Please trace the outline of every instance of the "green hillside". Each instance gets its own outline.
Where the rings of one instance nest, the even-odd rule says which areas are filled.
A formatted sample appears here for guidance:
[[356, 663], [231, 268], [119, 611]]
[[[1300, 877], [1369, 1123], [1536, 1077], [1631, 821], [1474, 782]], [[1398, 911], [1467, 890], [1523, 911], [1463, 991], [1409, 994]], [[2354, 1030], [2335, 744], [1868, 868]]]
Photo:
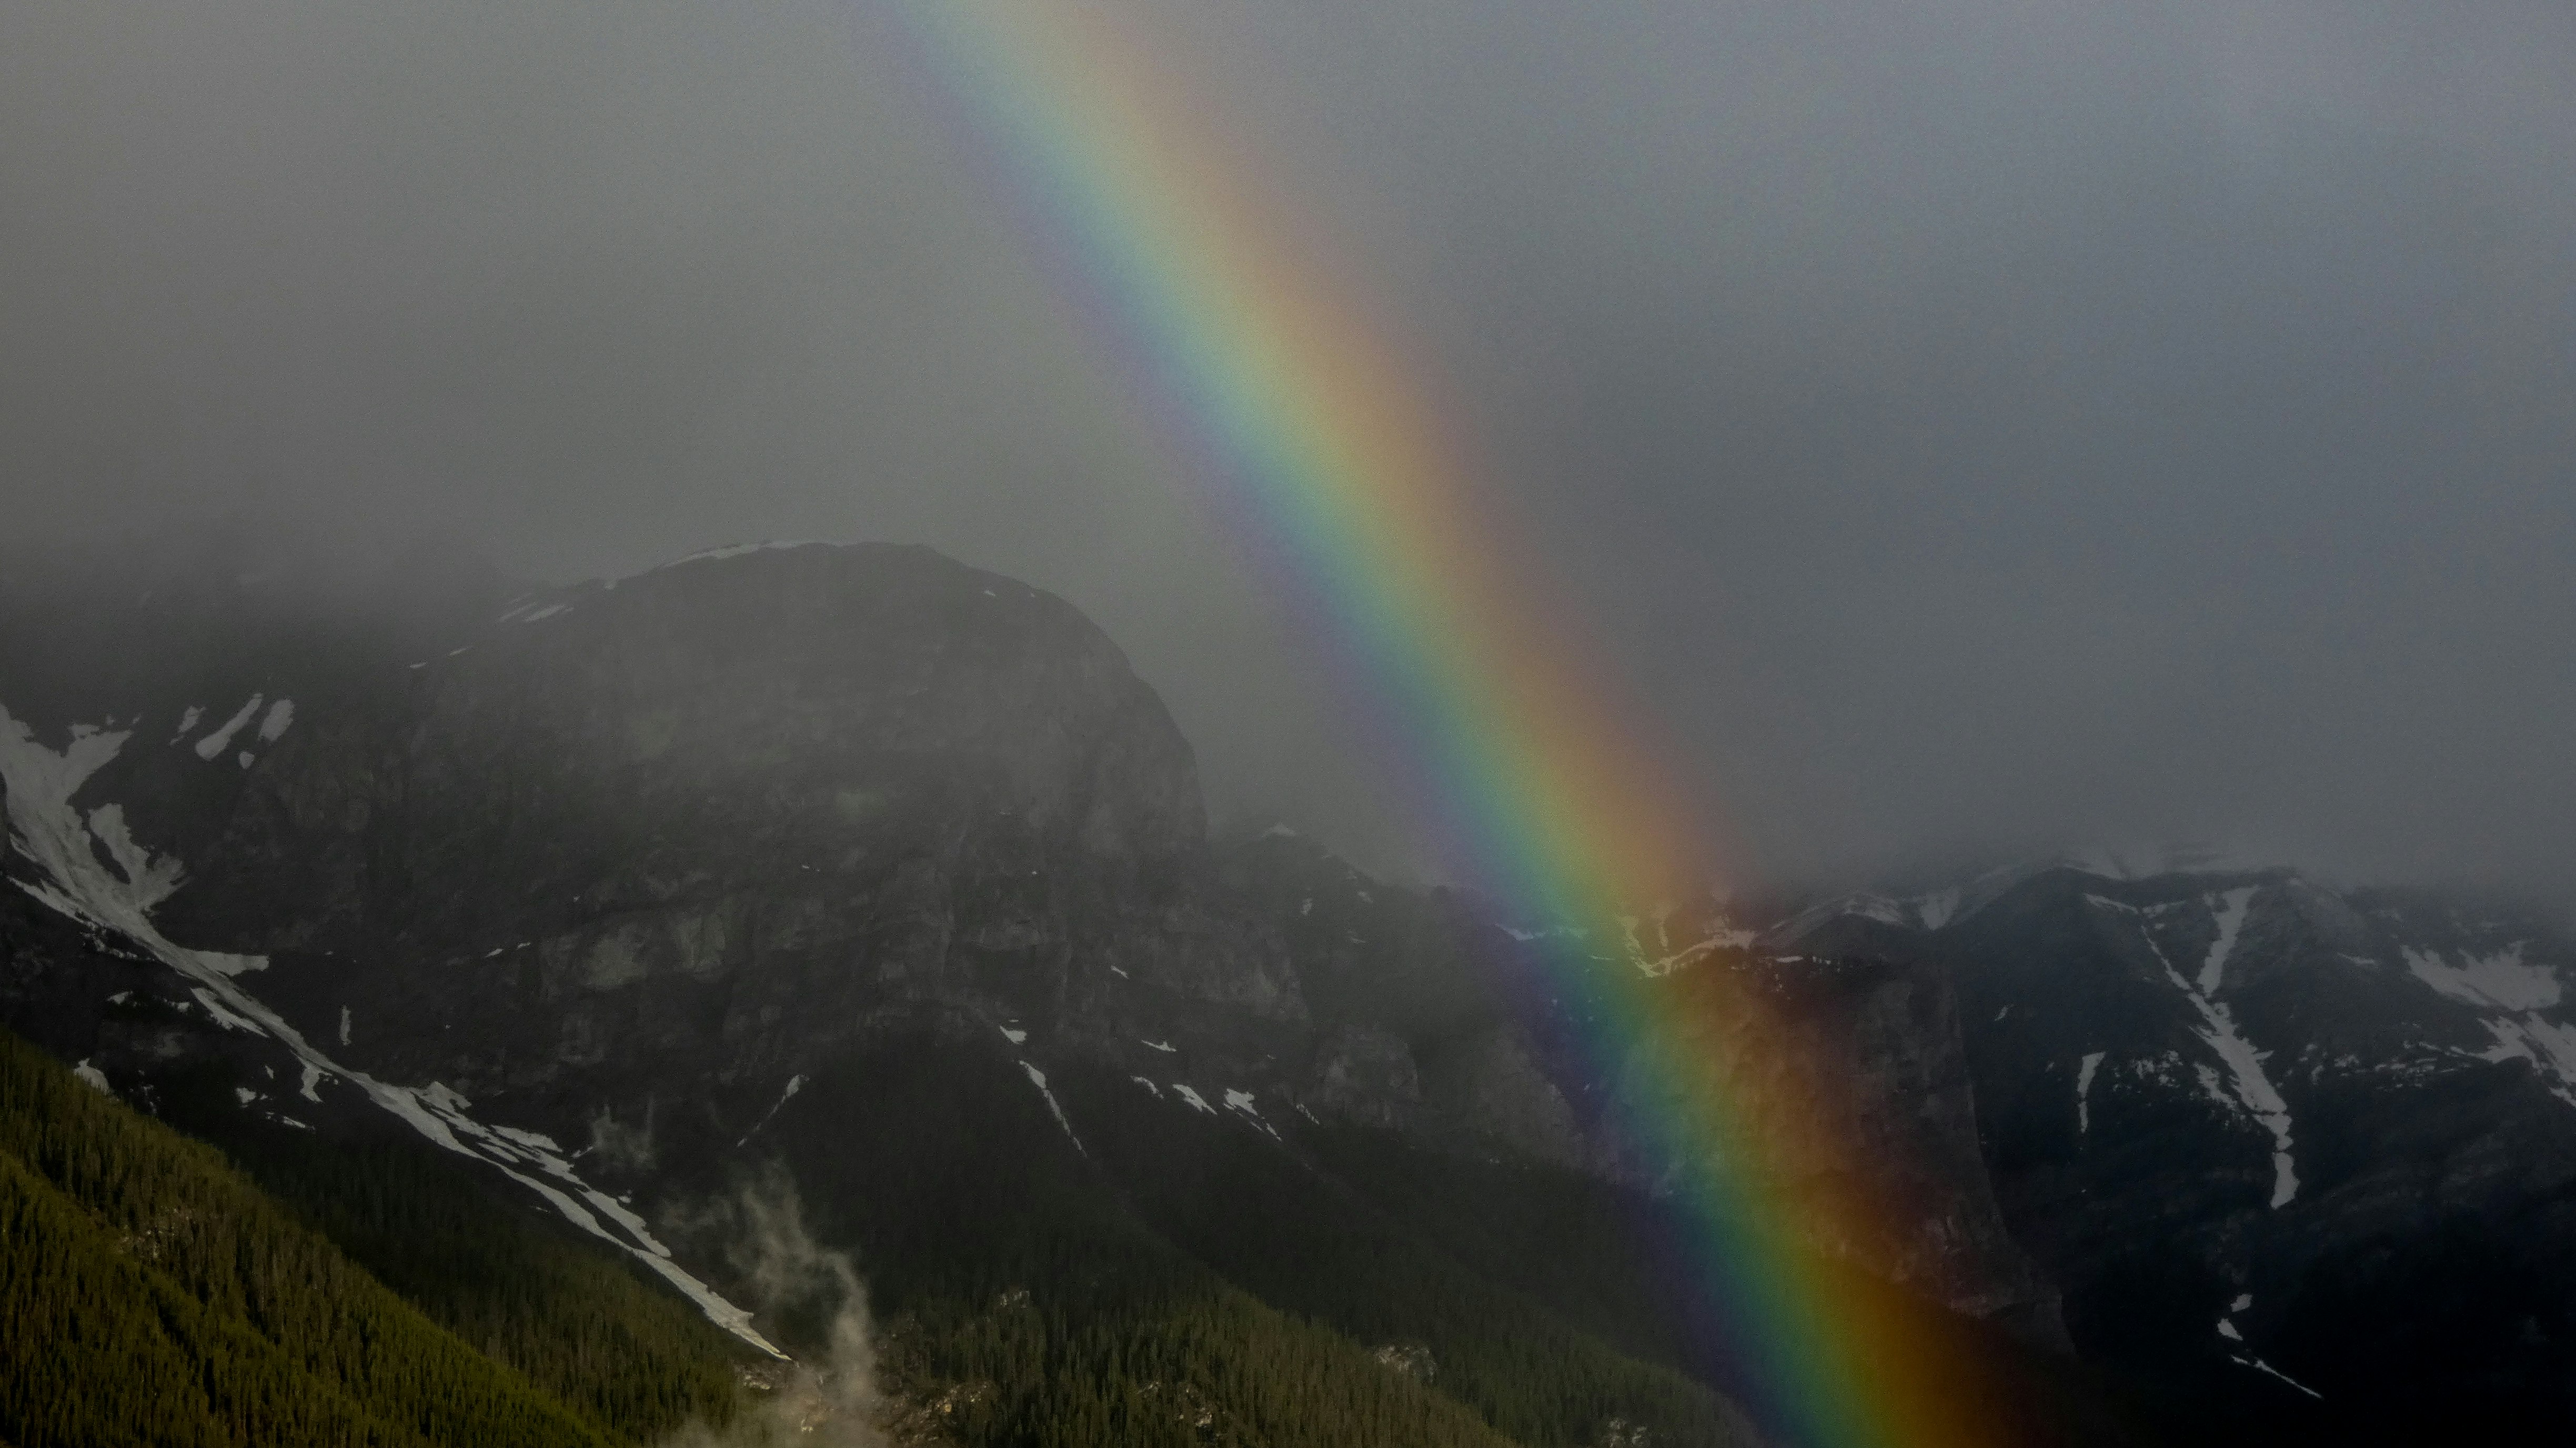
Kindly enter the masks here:
[[615, 1440], [650, 1443], [692, 1420], [723, 1424], [737, 1408], [736, 1365], [759, 1356], [623, 1257], [539, 1210], [501, 1199], [449, 1155], [403, 1137], [348, 1144], [328, 1142], [224, 1109], [205, 1092], [164, 1091], [173, 1121], [219, 1144], [258, 1185], [430, 1320], [531, 1382]]
[[0, 1439], [21, 1448], [75, 1448], [138, 1443], [275, 1448], [303, 1445], [487, 1444], [600, 1448], [610, 1441], [599, 1429], [408, 1305], [229, 1166], [219, 1153], [121, 1106], [15, 1036], [0, 1035]]

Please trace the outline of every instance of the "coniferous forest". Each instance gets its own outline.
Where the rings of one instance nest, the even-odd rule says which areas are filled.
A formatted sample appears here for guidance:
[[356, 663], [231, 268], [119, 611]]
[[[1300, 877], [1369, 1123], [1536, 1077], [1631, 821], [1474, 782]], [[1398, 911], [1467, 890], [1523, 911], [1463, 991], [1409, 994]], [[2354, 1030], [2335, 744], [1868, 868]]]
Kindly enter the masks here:
[[[1695, 1358], [1687, 1313], [1644, 1311], [1655, 1271], [1631, 1207], [1572, 1173], [1494, 1193], [1478, 1176], [1541, 1170], [1430, 1156], [1378, 1132], [1320, 1128], [1300, 1138], [1312, 1170], [1213, 1128], [1197, 1139], [1104, 1128], [1076, 1151], [1034, 1100], [997, 1073], [959, 1070], [922, 1044], [874, 1053], [815, 1085], [778, 1121], [778, 1150], [817, 1167], [796, 1182], [822, 1237], [853, 1252], [869, 1276], [889, 1441], [919, 1444], [1320, 1448], [1357, 1443], [1584, 1448], [1642, 1429], [1653, 1442], [1721, 1445], [1756, 1441]], [[0, 1043], [0, 1168], [7, 1193], [0, 1294], [0, 1440], [21, 1448], [122, 1444], [655, 1444], [689, 1422], [722, 1425], [757, 1400], [768, 1380], [758, 1356], [628, 1264], [409, 1140], [336, 1144], [222, 1109], [227, 1086], [210, 1071], [166, 1083], [159, 1121], [108, 1097], [14, 1036]], [[2049, 1372], [1995, 1344], [2000, 1397], [2047, 1404]], [[826, 1303], [774, 1315], [790, 1347], [818, 1345]], [[1107, 1079], [1062, 1082], [1070, 1101], [1115, 1088]], [[2100, 1411], [2068, 1385], [2054, 1417]], [[1542, 1241], [1594, 1243], [1573, 1259]], [[1495, 1215], [1474, 1202], [1537, 1203]], [[2104, 1418], [2098, 1442], [2131, 1431]]]
[[573, 1409], [381, 1284], [299, 1214], [266, 1194], [215, 1150], [127, 1110], [13, 1036], [0, 1049], [0, 1357], [0, 1436], [21, 1448], [130, 1443], [205, 1445], [494, 1443], [600, 1445], [622, 1437], [606, 1421]]

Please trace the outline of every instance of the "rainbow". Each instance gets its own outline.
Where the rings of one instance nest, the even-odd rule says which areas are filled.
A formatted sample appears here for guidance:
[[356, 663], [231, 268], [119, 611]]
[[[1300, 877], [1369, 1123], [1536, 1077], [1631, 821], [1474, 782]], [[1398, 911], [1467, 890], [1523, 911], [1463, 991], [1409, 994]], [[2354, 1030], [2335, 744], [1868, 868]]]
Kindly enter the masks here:
[[[1643, 1146], [1692, 1165], [1682, 1188], [1747, 1406], [1773, 1440], [1800, 1448], [1951, 1448], [1987, 1442], [1935, 1337], [1802, 1247], [1800, 1223], [1867, 1215], [1866, 1202], [1818, 1202], [1760, 1167], [1798, 1144], [1767, 1140], [1676, 1042], [1671, 991], [1620, 965], [1605, 969], [1582, 940], [1618, 939], [1642, 904], [1706, 888], [1706, 849], [1671, 786], [1605, 702], [1616, 696], [1526, 595], [1535, 572], [1514, 554], [1413, 369], [1288, 239], [1299, 234], [1209, 138], [1211, 107], [1191, 105], [1102, 7], [1077, 0], [894, 0], [910, 44], [996, 165], [1046, 267], [1223, 513], [1288, 586], [1366, 689], [1461, 869], [1536, 918], [1562, 927], [1549, 981], [1602, 1081], [1636, 1076], [1636, 1060], [1664, 1063], [1623, 1099], [1621, 1125]], [[1721, 1007], [1758, 1020], [1762, 1002], [1742, 991]]]

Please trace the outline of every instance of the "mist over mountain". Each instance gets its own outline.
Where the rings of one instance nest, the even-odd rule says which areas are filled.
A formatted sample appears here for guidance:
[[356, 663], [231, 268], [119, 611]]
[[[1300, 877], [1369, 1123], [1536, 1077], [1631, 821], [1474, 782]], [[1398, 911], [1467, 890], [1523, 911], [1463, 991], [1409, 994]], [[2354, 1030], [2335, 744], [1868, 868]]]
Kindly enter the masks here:
[[[1538, 592], [1627, 679], [1639, 718], [1750, 878], [1869, 874], [1963, 845], [2002, 858], [2105, 840], [2206, 840], [2370, 879], [2476, 878], [2568, 897], [2576, 780], [2554, 724], [2576, 706], [2569, 328], [2576, 31], [2563, 6], [2507, 3], [2446, 16], [2306, 3], [2172, 5], [2148, 14], [1974, 0], [1802, 7], [1116, 3], [1102, 9], [1191, 112], [1313, 229], [1322, 281], [1377, 317], [1475, 458], [1473, 503], [1534, 544]], [[1082, 308], [931, 97], [890, 4], [582, 9], [455, 3], [328, 15], [301, 0], [220, 5], [34, 5], [0, 71], [0, 262], [15, 279], [0, 336], [0, 479], [17, 543], [258, 503], [333, 543], [438, 530], [550, 584], [627, 573], [726, 538], [916, 541], [1067, 597], [1118, 638], [1195, 743], [1219, 818], [1283, 815], [1383, 868], [1427, 864], [1327, 646], [1259, 572], [1260, 553], [1085, 339]]]

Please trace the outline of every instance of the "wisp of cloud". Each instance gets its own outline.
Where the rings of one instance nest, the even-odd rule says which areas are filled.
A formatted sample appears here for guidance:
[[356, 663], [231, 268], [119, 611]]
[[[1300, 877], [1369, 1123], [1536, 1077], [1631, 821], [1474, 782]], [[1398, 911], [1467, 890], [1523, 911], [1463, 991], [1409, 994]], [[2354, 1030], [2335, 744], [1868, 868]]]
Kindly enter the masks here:
[[804, 1221], [800, 1198], [784, 1169], [773, 1169], [744, 1183], [731, 1199], [712, 1205], [693, 1225], [726, 1241], [726, 1254], [755, 1310], [775, 1320], [823, 1323], [818, 1342], [801, 1343], [804, 1352], [758, 1392], [759, 1398], [731, 1422], [720, 1427], [692, 1421], [664, 1443], [664, 1448], [762, 1448], [792, 1442], [826, 1448], [880, 1448], [887, 1440], [876, 1424], [880, 1405], [866, 1289], [848, 1255], [816, 1243]]

